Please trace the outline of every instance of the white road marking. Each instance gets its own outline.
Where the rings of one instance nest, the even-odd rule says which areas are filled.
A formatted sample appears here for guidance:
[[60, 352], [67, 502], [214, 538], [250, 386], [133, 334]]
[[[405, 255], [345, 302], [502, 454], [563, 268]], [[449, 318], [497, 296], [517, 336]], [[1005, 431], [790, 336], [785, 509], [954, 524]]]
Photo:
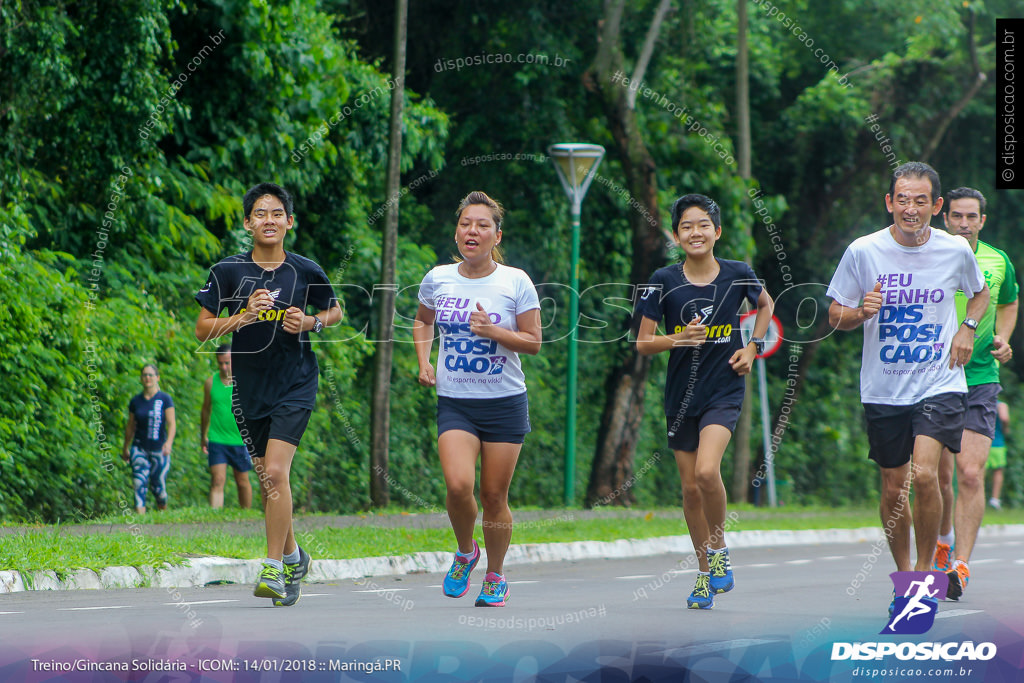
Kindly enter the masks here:
[[187, 602], [167, 602], [162, 604], [172, 606], [181, 605], [193, 605], [214, 604], [236, 602], [240, 600], [234, 599], [220, 599], [216, 600], [195, 601]]
[[82, 607], [64, 608], [57, 608], [57, 611], [92, 611], [114, 609], [119, 609], [130, 608], [133, 606], [123, 605], [114, 605], [112, 606]]
[[0, 615], [11, 614], [21, 614], [25, 612], [19, 611], [3, 611], [5, 612], [0, 612]]
[[954, 609], [947, 611], [941, 611], [935, 615], [935, 619], [964, 616], [984, 612], [982, 610]]
[[751, 564], [742, 566], [745, 568], [757, 568], [774, 567], [778, 565], [775, 563], [762, 563], [758, 564]]
[[809, 564], [814, 560], [808, 559], [800, 559], [796, 560], [787, 561], [786, 564], [796, 565]]
[[357, 590], [352, 592], [361, 593], [385, 593], [407, 591], [411, 589], [407, 588], [387, 588], [385, 589], [377, 589]]
[[629, 575], [625, 576], [613, 577], [618, 580], [636, 580], [654, 578], [656, 575]]
[[847, 559], [847, 556], [826, 556], [818, 559], [822, 560], [840, 560]]

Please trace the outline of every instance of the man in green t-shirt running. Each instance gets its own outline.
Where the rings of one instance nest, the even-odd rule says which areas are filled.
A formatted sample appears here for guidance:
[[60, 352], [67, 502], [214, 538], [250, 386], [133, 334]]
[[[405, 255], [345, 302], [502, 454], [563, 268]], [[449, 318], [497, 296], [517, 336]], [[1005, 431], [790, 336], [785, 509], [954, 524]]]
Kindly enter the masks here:
[[231, 465], [237, 487], [239, 506], [245, 510], [252, 506], [252, 490], [248, 472], [253, 469], [252, 461], [241, 436], [232, 411], [233, 377], [232, 379], [230, 344], [223, 344], [215, 351], [219, 371], [206, 380], [204, 386], [204, 398], [201, 415], [201, 428], [200, 441], [203, 452], [207, 456], [211, 477], [209, 501], [212, 508], [223, 508], [227, 465]]
[[[943, 504], [943, 512], [934, 563], [934, 569], [946, 572], [949, 577], [947, 597], [958, 601], [970, 578], [968, 565], [985, 509], [984, 479], [986, 463], [995, 432], [997, 397], [1001, 388], [999, 382], [999, 364], [1009, 361], [1012, 355], [1009, 339], [1014, 329], [1018, 310], [1018, 288], [1014, 268], [1005, 253], [978, 239], [985, 222], [986, 199], [977, 189], [962, 187], [948, 193], [943, 216], [947, 231], [966, 238], [974, 251], [980, 268], [992, 294], [988, 308], [980, 321], [966, 318], [966, 300], [962, 292], [957, 292], [958, 320], [976, 330], [974, 350], [970, 361], [965, 367], [968, 388], [967, 415], [961, 450], [955, 457], [948, 449], [944, 450], [939, 467], [939, 481]], [[954, 459], [958, 485], [958, 493], [954, 511], [953, 477]]]

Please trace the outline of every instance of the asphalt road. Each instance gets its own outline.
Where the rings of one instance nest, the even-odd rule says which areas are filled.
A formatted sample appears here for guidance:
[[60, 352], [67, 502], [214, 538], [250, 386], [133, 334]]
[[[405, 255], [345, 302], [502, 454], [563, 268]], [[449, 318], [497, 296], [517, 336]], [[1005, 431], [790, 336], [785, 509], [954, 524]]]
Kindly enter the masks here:
[[[268, 600], [253, 597], [249, 586], [224, 585], [193, 589], [149, 589], [0, 594], [0, 681], [367, 681], [539, 680], [838, 681], [868, 680], [857, 667], [888, 667], [894, 675], [874, 678], [887, 681], [920, 680], [935, 674], [948, 681], [1024, 681], [1024, 534], [978, 544], [972, 564], [972, 579], [961, 602], [943, 602], [931, 630], [918, 636], [881, 636], [892, 588], [888, 550], [868, 543], [743, 549], [732, 552], [738, 587], [716, 598], [713, 611], [684, 609], [695, 576], [691, 558], [677, 556], [548, 563], [507, 567], [511, 593], [506, 608], [476, 608], [472, 605], [484, 573], [478, 566], [470, 592], [461, 599], [445, 598], [440, 592], [440, 574], [407, 575], [305, 585], [300, 603], [292, 608], [273, 608]], [[868, 661], [831, 661], [835, 642], [994, 642], [999, 654], [989, 661], [902, 661], [895, 657]], [[125, 663], [130, 671], [103, 671], [114, 663]]]

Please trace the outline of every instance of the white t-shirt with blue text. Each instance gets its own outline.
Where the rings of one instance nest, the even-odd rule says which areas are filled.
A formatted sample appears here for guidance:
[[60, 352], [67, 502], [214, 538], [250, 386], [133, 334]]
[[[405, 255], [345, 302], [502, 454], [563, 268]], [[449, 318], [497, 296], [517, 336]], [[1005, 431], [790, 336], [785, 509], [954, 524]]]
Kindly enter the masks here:
[[925, 398], [948, 392], [966, 393], [967, 389], [963, 366], [949, 367], [951, 342], [958, 328], [955, 300], [957, 289], [974, 295], [984, 287], [985, 282], [967, 239], [932, 228], [928, 240], [920, 246], [908, 247], [898, 244], [887, 228], [857, 239], [847, 248], [827, 290], [827, 295], [843, 306], [858, 307], [866, 293], [872, 291], [877, 281], [881, 283], [882, 305], [879, 314], [863, 323], [864, 336], [860, 382], [862, 403], [897, 405], [911, 405]]
[[494, 324], [518, 332], [517, 316], [528, 311], [541, 308], [537, 292], [528, 275], [523, 270], [499, 264], [494, 272], [483, 278], [467, 278], [458, 273], [458, 263], [436, 266], [424, 277], [419, 290], [419, 301], [426, 307], [435, 311], [435, 322], [440, 332], [440, 346], [436, 371], [436, 389], [439, 396], [458, 398], [497, 398], [517, 395], [526, 392], [525, 378], [518, 355], [495, 341], [470, 333], [470, 314], [477, 310], [478, 301]]

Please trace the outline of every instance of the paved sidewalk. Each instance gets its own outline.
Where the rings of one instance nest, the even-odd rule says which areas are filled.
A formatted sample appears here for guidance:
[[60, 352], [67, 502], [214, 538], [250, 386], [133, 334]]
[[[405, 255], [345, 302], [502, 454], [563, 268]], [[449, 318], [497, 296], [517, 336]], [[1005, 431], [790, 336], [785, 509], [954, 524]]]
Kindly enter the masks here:
[[[203, 586], [213, 583], [253, 583], [259, 570], [260, 559], [245, 560], [230, 558], [205, 557], [189, 559], [183, 566], [157, 569], [150, 567], [111, 567], [98, 572], [83, 569], [60, 578], [52, 571], [31, 572], [26, 575], [16, 571], [0, 571], [0, 594], [30, 590], [61, 590], [129, 588], [146, 586], [166, 588]], [[683, 558], [693, 555], [688, 535], [657, 538], [539, 544], [513, 544], [505, 558], [508, 565], [600, 558], [628, 558], [678, 553]], [[307, 548], [314, 556], [308, 579], [323, 582], [374, 576], [446, 571], [451, 561], [451, 552], [422, 552], [401, 556], [336, 560], [317, 556], [316, 548]], [[855, 529], [738, 531], [729, 533], [729, 547], [734, 549], [756, 547], [861, 542], [868, 548], [880, 545], [880, 554], [889, 555], [880, 526]], [[444, 513], [421, 514], [360, 515], [296, 518], [296, 533], [327, 527], [362, 526], [386, 526], [412, 528], [447, 528], [448, 520]], [[553, 519], [567, 521], [578, 519], [644, 517], [647, 511], [599, 510], [516, 511], [515, 518], [520, 522]], [[218, 529], [238, 534], [262, 534], [264, 529], [261, 519], [242, 522], [226, 522], [219, 525], [140, 525], [145, 533], [181, 533], [184, 528]], [[1024, 533], [1024, 525], [992, 525], [980, 529], [979, 540]], [[114, 524], [62, 528], [77, 533], [107, 532], [118, 528]], [[24, 528], [5, 528], [0, 533], [12, 533]], [[675, 511], [658, 511], [660, 517]], [[682, 510], [678, 514], [682, 531]]]

